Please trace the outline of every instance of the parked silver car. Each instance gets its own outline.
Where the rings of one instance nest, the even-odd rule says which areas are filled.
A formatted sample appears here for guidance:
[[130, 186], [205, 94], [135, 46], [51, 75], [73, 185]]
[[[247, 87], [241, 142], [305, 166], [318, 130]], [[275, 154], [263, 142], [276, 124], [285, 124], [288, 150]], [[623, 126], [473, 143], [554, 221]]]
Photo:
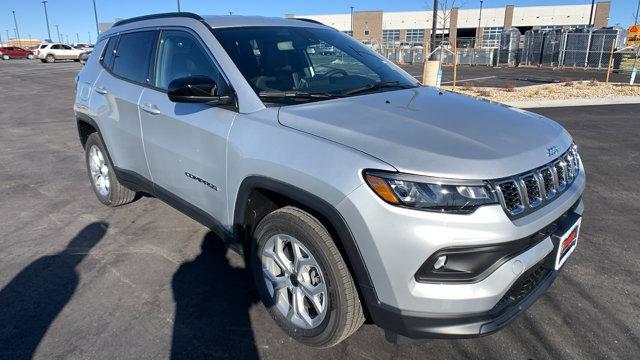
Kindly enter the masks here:
[[[136, 191], [152, 194], [214, 230], [233, 249], [245, 255], [264, 304], [280, 327], [299, 342], [318, 347], [331, 347], [355, 332], [367, 318], [386, 330], [389, 340], [476, 337], [502, 329], [544, 293], [576, 246], [583, 207], [581, 195], [585, 186], [585, 173], [572, 137], [558, 124], [539, 115], [421, 86], [413, 77], [347, 35], [312, 21], [255, 17], [209, 16], [182, 13], [153, 15], [121, 21], [100, 36], [94, 52], [78, 76], [75, 113], [92, 187], [100, 202], [113, 207], [133, 201]], [[331, 52], [309, 50], [332, 48]]]

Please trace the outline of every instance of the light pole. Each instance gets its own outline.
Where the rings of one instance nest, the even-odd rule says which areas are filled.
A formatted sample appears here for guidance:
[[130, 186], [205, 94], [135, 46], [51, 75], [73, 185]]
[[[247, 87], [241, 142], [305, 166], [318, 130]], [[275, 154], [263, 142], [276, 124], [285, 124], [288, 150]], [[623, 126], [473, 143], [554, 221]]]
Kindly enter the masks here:
[[97, 34], [97, 36], [99, 36], [100, 30], [99, 31], [98, 18], [97, 11], [96, 2], [97, 1], [93, 0], [93, 5], [95, 21], [96, 28]]
[[79, 34], [77, 33], [76, 33], [77, 43], [81, 43], [80, 42]]
[[591, 26], [592, 24], [592, 20], [594, 8], [595, 0], [592, 0], [590, 11], [590, 16], [588, 25]]
[[353, 30], [353, 13], [354, 7], [352, 6], [350, 6], [350, 28], [351, 36], [354, 37]]
[[431, 45], [430, 51], [433, 53], [436, 47], [436, 42], [437, 22], [438, 2], [438, 0], [434, 0], [433, 11], [432, 24]]
[[6, 31], [7, 39], [7, 44], [10, 40], [9, 30], [8, 32], [8, 30], [4, 30]]
[[92, 41], [90, 32], [88, 32], [88, 37], [90, 46], [92, 43]]
[[16, 18], [15, 11], [12, 11], [13, 16], [14, 20], [15, 27], [17, 39], [18, 39], [18, 43], [20, 47], [22, 46], [21, 43], [18, 27]]
[[[480, 0], [480, 5], [479, 18], [477, 36], [475, 37], [479, 37], [480, 33], [481, 25], [481, 21], [483, 5], [483, 0]], [[479, 42], [479, 44], [476, 44], [476, 47], [483, 45], [481, 39], [476, 38], [476, 42]]]
[[[640, 45], [636, 45], [638, 46], [634, 60], [632, 68], [632, 73], [630, 81], [630, 84], [633, 84], [635, 82], [635, 78], [637, 73], [637, 69], [636, 67], [638, 59], [638, 57], [640, 54]], [[640, 11], [640, 0], [638, 0], [638, 4], [633, 25], [636, 26], [638, 23], [638, 19]], [[636, 39], [636, 43], [639, 39]]]
[[177, 11], [180, 12], [181, 12], [180, 1], [181, 0], [177, 0]]
[[43, 0], [42, 2], [44, 7], [45, 16], [47, 28], [48, 36], [48, 40], [51, 41], [51, 36], [49, 22], [47, 8], [47, 0]]
[[56, 28], [58, 40], [58, 42], [62, 42], [60, 35], [59, 29], [59, 25], [54, 25]]

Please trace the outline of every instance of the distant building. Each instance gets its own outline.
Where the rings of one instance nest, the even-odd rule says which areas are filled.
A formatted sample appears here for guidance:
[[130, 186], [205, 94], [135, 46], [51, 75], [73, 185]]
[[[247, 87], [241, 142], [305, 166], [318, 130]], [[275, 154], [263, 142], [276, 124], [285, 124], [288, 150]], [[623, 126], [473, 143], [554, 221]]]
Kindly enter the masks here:
[[[561, 5], [516, 7], [510, 4], [503, 8], [483, 8], [481, 14], [479, 8], [471, 9], [452, 8], [445, 13], [438, 11], [438, 34], [442, 34], [452, 43], [458, 40], [469, 39], [474, 47], [497, 47], [503, 28], [517, 27], [523, 35], [529, 29], [553, 29], [589, 26], [591, 2], [579, 5]], [[403, 43], [418, 44], [428, 43], [431, 36], [432, 11], [387, 12], [379, 11], [355, 11], [352, 18], [349, 13], [324, 15], [302, 15], [286, 14], [290, 18], [305, 18], [315, 20], [349, 34], [358, 40], [387, 45]], [[597, 28], [607, 26], [610, 12], [610, 1], [600, 1], [593, 7], [592, 24]]]
[[8, 41], [4, 41], [4, 42], [0, 44], [0, 46], [6, 47], [7, 46], [15, 46], [24, 48], [36, 46], [43, 42], [39, 39], [11, 39]]

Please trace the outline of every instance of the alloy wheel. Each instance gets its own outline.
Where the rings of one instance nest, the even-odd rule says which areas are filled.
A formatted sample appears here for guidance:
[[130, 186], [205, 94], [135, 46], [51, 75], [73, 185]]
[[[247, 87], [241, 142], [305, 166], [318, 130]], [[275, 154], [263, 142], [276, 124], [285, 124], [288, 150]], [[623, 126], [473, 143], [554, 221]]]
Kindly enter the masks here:
[[293, 237], [285, 234], [277, 234], [268, 239], [261, 254], [263, 276], [274, 305], [283, 316], [296, 326], [305, 329], [312, 329], [321, 324], [326, 315], [328, 307], [328, 296], [327, 287], [321, 268], [312, 254], [300, 241]]
[[100, 149], [96, 146], [92, 145], [89, 151], [89, 166], [93, 183], [94, 186], [101, 196], [108, 196], [110, 191], [111, 186], [109, 170], [104, 156]]

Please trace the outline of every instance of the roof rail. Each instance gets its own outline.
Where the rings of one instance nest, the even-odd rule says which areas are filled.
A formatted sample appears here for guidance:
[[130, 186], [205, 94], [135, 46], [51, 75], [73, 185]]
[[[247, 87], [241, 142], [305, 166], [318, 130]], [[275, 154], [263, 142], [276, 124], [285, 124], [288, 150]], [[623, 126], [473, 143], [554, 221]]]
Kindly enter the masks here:
[[147, 20], [164, 18], [181, 17], [191, 18], [202, 21], [205, 20], [201, 16], [194, 13], [186, 12], [172, 12], [168, 13], [161, 13], [142, 16], [130, 18], [122, 20], [116, 22], [113, 26], [114, 27], [135, 22]]
[[293, 19], [306, 22], [312, 23], [320, 25], [327, 26], [319, 21], [313, 19], [303, 18], [293, 18]]

